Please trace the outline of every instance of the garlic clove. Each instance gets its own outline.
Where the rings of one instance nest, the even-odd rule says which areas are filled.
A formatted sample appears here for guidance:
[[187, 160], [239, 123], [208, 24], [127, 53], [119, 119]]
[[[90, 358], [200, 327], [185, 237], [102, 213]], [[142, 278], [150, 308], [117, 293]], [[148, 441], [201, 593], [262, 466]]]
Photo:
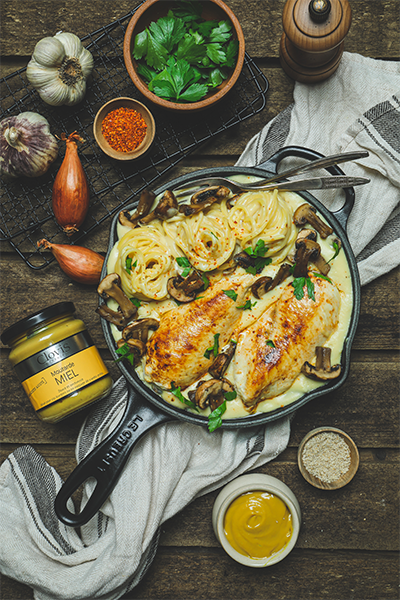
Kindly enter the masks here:
[[69, 95], [68, 100], [64, 103], [69, 106], [72, 106], [80, 102], [86, 91], [86, 79], [81, 79], [74, 84], [69, 87]]
[[42, 87], [37, 90], [41, 98], [48, 104], [52, 106], [58, 106], [67, 103], [70, 95], [71, 88], [58, 79], [55, 79], [47, 85]]
[[80, 39], [74, 34], [66, 32], [61, 32], [56, 34], [54, 39], [60, 42], [65, 49], [65, 53], [67, 57], [74, 57], [78, 59], [80, 58], [81, 51], [83, 47]]
[[94, 64], [94, 60], [92, 54], [85, 48], [83, 48], [79, 57], [79, 61], [81, 66], [84, 77], [87, 78], [91, 73], [93, 69]]
[[36, 44], [33, 54], [33, 58], [41, 65], [45, 67], [59, 67], [65, 57], [65, 50], [63, 44], [58, 40], [53, 37], [45, 37]]
[[27, 66], [26, 73], [27, 77], [30, 82], [35, 88], [42, 87], [47, 85], [57, 77], [58, 72], [58, 68], [45, 67], [39, 64], [35, 59], [31, 59]]

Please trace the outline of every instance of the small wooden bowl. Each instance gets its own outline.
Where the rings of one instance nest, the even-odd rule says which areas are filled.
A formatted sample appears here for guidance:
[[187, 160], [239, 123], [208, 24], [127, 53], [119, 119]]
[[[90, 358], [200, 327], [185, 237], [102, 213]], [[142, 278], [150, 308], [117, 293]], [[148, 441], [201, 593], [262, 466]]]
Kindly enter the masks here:
[[[98, 112], [94, 120], [93, 129], [95, 139], [100, 148], [110, 157], [118, 160], [127, 161], [138, 158], [148, 151], [154, 139], [156, 130], [154, 118], [148, 108], [137, 100], [125, 97], [119, 97], [107, 102]], [[116, 109], [122, 107], [135, 110], [140, 113], [147, 126], [146, 136], [139, 146], [135, 150], [128, 152], [116, 151], [107, 142], [102, 133], [102, 123], [107, 114]]]
[[201, 101], [184, 103], [177, 103], [160, 98], [149, 90], [147, 85], [137, 72], [136, 62], [133, 58], [132, 53], [136, 35], [144, 30], [151, 22], [156, 21], [161, 17], [166, 16], [169, 10], [173, 10], [177, 3], [172, 0], [147, 0], [135, 13], [129, 23], [124, 38], [123, 52], [125, 65], [129, 75], [137, 89], [149, 100], [157, 105], [169, 110], [191, 112], [205, 109], [220, 101], [231, 89], [238, 79], [244, 64], [245, 50], [245, 41], [240, 23], [230, 8], [221, 0], [210, 0], [204, 4], [202, 19], [207, 20], [230, 20], [234, 30], [234, 34], [239, 43], [237, 62], [229, 78], [220, 85], [212, 90]]
[[[299, 469], [305, 480], [316, 488], [329, 490], [338, 489], [346, 485], [352, 480], [358, 469], [359, 463], [359, 455], [357, 447], [353, 440], [344, 432], [342, 430], [331, 427], [320, 427], [311, 431], [304, 437], [299, 446], [298, 451], [298, 463]], [[350, 452], [350, 465], [348, 471], [336, 480], [329, 483], [315, 476], [308, 472], [304, 465], [303, 458], [303, 451], [306, 444], [311, 438], [319, 434], [329, 432], [339, 435], [349, 448]]]

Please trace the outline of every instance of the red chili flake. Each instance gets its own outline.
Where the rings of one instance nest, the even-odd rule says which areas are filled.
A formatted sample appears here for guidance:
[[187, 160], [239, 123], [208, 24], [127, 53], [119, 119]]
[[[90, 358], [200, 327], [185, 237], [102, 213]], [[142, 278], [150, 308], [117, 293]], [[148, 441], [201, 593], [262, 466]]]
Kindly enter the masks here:
[[124, 152], [130, 152], [134, 150], [139, 146], [146, 136], [147, 128], [146, 122], [137, 110], [121, 107], [110, 112], [104, 119], [102, 123], [102, 134], [108, 143], [114, 150]]

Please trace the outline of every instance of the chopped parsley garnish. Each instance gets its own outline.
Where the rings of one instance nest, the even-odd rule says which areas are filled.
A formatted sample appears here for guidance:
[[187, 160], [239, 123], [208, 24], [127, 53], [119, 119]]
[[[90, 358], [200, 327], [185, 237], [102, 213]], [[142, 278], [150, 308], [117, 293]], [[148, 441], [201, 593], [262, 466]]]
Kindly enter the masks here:
[[180, 387], [176, 388], [174, 382], [171, 382], [171, 390], [170, 388], [171, 393], [175, 395], [178, 399], [179, 401], [193, 409], [197, 411], [198, 413], [198, 408], [195, 403], [194, 403], [183, 395]]
[[246, 268], [246, 272], [255, 275], [261, 273], [265, 266], [269, 265], [273, 260], [264, 256], [268, 252], [268, 248], [265, 244], [264, 240], [258, 240], [254, 249], [251, 247], [245, 248], [244, 250], [250, 257], [254, 259], [254, 264]]
[[136, 306], [138, 309], [141, 305], [141, 301], [134, 297], [131, 297], [130, 300], [134, 306]]
[[211, 413], [208, 418], [208, 428], [209, 432], [213, 432], [222, 425], [222, 416], [225, 412], [227, 407], [227, 401], [233, 401], [237, 396], [236, 390], [232, 392], [225, 392], [224, 395], [225, 399], [223, 403], [213, 411]]
[[332, 245], [334, 250], [335, 251], [333, 256], [327, 261], [328, 263], [335, 259], [338, 255], [340, 251], [340, 245], [336, 242], [334, 241]]
[[180, 2], [174, 11], [170, 10], [167, 15], [151, 22], [149, 26], [135, 37], [133, 55], [137, 63], [138, 74], [147, 82], [150, 91], [163, 98], [175, 102], [195, 102], [204, 97], [209, 89], [220, 85], [229, 75], [231, 70], [235, 65], [238, 52], [238, 41], [233, 39], [232, 26], [229, 20], [213, 21], [203, 21], [201, 17], [202, 5], [195, 0], [191, 2]]
[[181, 275], [184, 278], [188, 276], [192, 268], [192, 266], [189, 260], [185, 257], [178, 257], [177, 256], [176, 261], [179, 266], [184, 269]]
[[312, 274], [316, 277], [326, 280], [332, 284], [333, 283], [331, 279], [329, 277], [318, 272], [312, 272]]
[[214, 335], [214, 345], [206, 350], [204, 354], [205, 358], [209, 359], [211, 355], [212, 354], [213, 354], [215, 358], [218, 354], [219, 342], [219, 338], [220, 334], [218, 333]]
[[239, 306], [237, 307], [238, 309], [247, 310], [252, 310], [252, 308], [257, 304], [256, 300], [253, 304], [250, 300], [247, 300], [245, 304], [243, 306]]
[[131, 269], [136, 267], [137, 265], [137, 259], [132, 265], [132, 260], [134, 260], [130, 257], [127, 257], [125, 263], [125, 268], [128, 274], [131, 272]]
[[236, 301], [238, 294], [233, 290], [223, 290], [223, 293], [228, 297], [234, 301]]
[[314, 284], [309, 277], [299, 277], [293, 279], [292, 285], [294, 289], [294, 295], [297, 300], [301, 300], [304, 296], [304, 287], [306, 284], [308, 297], [315, 302], [314, 288]]
[[201, 275], [204, 285], [203, 291], [204, 291], [208, 288], [210, 284], [209, 280], [203, 272], [202, 271]]
[[115, 361], [116, 363], [122, 361], [123, 359], [127, 359], [131, 364], [134, 367], [134, 363], [135, 357], [127, 343], [116, 349], [116, 353], [120, 355], [120, 358], [116, 359]]
[[272, 340], [268, 340], [267, 339], [266, 344], [272, 348], [276, 348], [276, 347], [273, 341]]

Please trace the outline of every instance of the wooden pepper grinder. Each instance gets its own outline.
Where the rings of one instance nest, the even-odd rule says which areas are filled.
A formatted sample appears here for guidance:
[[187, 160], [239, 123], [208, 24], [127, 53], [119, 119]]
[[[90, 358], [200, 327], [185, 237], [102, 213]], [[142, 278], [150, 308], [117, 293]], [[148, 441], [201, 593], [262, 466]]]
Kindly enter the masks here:
[[351, 24], [351, 10], [348, 0], [288, 0], [283, 11], [283, 24], [284, 32], [281, 39], [280, 48], [280, 56], [281, 66], [290, 77], [300, 82], [317, 82], [326, 79], [337, 69], [343, 53], [344, 39], [348, 32]]

